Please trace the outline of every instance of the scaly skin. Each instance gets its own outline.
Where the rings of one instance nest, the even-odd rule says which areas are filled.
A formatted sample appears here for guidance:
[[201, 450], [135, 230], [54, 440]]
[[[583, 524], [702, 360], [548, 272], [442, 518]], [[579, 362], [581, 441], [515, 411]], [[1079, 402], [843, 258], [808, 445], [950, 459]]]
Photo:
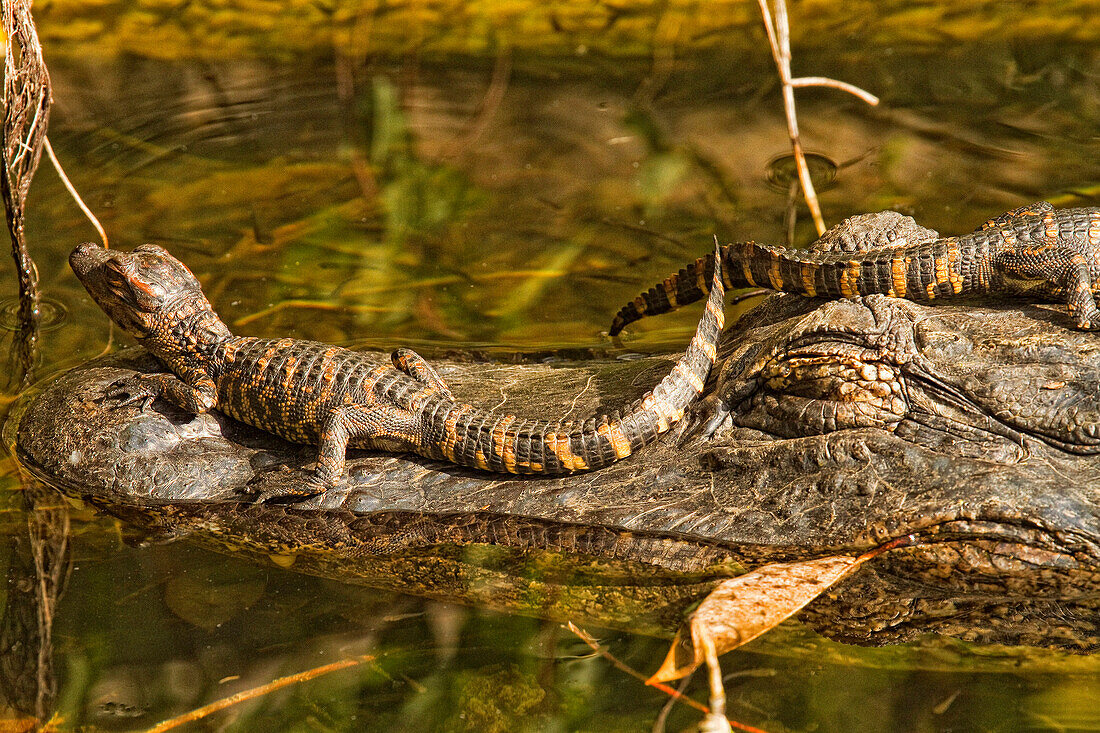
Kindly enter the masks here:
[[[802, 251], [747, 242], [720, 247], [724, 283], [727, 288], [762, 287], [814, 297], [847, 298], [879, 293], [924, 303], [950, 296], [974, 294], [999, 294], [1065, 303], [1077, 329], [1100, 330], [1100, 316], [1094, 296], [1100, 293], [1100, 207], [1055, 210], [1049, 203], [1039, 202], [992, 219], [975, 232], [966, 235], [895, 244], [882, 240], [878, 246], [853, 253], [833, 247]], [[706, 255], [620, 309], [609, 331], [616, 336], [624, 326], [645, 316], [660, 314], [699, 299], [708, 292], [707, 279], [713, 272], [716, 255]]]
[[620, 413], [575, 421], [523, 419], [457, 402], [435, 370], [413, 351], [401, 348], [392, 355], [392, 364], [380, 363], [356, 352], [314, 341], [235, 337], [215, 313], [190, 270], [160, 247], [145, 244], [129, 253], [107, 250], [88, 242], [77, 247], [70, 256], [71, 267], [102, 310], [168, 367], [172, 374], [153, 374], [115, 384], [106, 396], [146, 407], [159, 396], [194, 414], [213, 409], [291, 441], [320, 446], [317, 470], [301, 487], [301, 495], [316, 494], [334, 485], [343, 473], [347, 446], [409, 452], [478, 469], [502, 473], [555, 475], [602, 468], [652, 443], [683, 417], [684, 411], [700, 394], [716, 357], [716, 342], [723, 326], [721, 277], [717, 273], [711, 285], [712, 293], [691, 344], [670, 373], [650, 392]]

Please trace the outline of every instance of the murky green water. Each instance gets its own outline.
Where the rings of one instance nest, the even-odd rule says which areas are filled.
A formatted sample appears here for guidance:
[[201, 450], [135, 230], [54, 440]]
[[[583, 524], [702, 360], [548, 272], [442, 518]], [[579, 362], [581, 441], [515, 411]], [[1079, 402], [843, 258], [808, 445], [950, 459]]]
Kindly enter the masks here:
[[[642, 322], [619, 347], [602, 335], [618, 306], [709, 248], [711, 237], [783, 242], [789, 227], [787, 192], [769, 183], [769, 162], [789, 150], [776, 79], [751, 3], [637, 5], [636, 11], [562, 2], [533, 10], [497, 4], [411, 3], [391, 11], [341, 5], [241, 2], [235, 3], [39, 3], [39, 18], [56, 101], [50, 136], [76, 185], [122, 249], [147, 241], [162, 243], [193, 268], [226, 322], [240, 334], [297, 336], [354, 345], [525, 349], [585, 347], [647, 351], [679, 350], [691, 335], [696, 310]], [[650, 730], [666, 699], [598, 658], [559, 625], [358, 588], [234, 560], [181, 543], [131, 549], [114, 522], [75, 509], [71, 516], [73, 570], [53, 615], [54, 711], [66, 728], [134, 730], [281, 676], [367, 653], [374, 661], [283, 689], [191, 726], [238, 730]], [[944, 233], [966, 232], [991, 215], [1043, 197], [1063, 206], [1096, 203], [1100, 190], [1100, 25], [1090, 4], [854, 4], [846, 11], [807, 1], [793, 6], [795, 75], [834, 75], [883, 97], [877, 109], [833, 90], [798, 91], [803, 142], [835, 165], [835, 180], [820, 193], [828, 224], [855, 213], [893, 207]], [[1089, 659], [976, 652], [952, 643], [881, 651], [840, 647], [797, 636], [726, 656], [730, 717], [770, 730], [1100, 730], [1100, 677]], [[108, 348], [109, 325], [69, 272], [64, 258], [75, 243], [95, 236], [45, 166], [30, 193], [28, 231], [46, 295], [68, 309], [61, 327], [42, 336], [43, 376], [86, 360]], [[11, 612], [29, 598], [27, 516], [15, 467], [2, 463], [6, 492], [0, 529], [10, 577], [6, 636], [31, 651], [38, 644], [34, 611]], [[648, 674], [663, 657], [667, 642], [605, 631], [613, 653]], [[683, 730], [699, 716], [677, 705], [665, 729]], [[812, 240], [812, 225], [799, 208], [793, 230], [796, 243]], [[15, 294], [9, 275], [0, 296]]]

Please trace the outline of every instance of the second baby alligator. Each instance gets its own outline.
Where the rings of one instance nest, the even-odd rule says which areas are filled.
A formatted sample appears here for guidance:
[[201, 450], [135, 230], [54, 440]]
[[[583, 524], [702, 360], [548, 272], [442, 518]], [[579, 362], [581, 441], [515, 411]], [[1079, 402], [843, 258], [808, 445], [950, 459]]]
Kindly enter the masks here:
[[[998, 294], [1065, 303], [1076, 328], [1100, 331], [1100, 316], [1094, 296], [1100, 292], [1100, 206], [1056, 210], [1048, 202], [1038, 202], [992, 218], [971, 234], [946, 238], [893, 211], [852, 217], [825, 234], [806, 251], [746, 242], [724, 245], [720, 250], [725, 287], [761, 287], [813, 297], [844, 298], [880, 294], [922, 302], [958, 295]], [[708, 291], [706, 277], [713, 269], [716, 255], [706, 255], [620, 309], [609, 331], [614, 336], [626, 325], [645, 316], [663, 313], [701, 298]]]
[[159, 396], [194, 414], [213, 409], [294, 442], [319, 445], [318, 468], [301, 486], [301, 496], [319, 493], [334, 485], [343, 473], [347, 447], [414, 452], [426, 457], [493, 472], [556, 475], [604, 467], [653, 442], [684, 416], [684, 411], [701, 393], [716, 356], [716, 344], [723, 325], [721, 267], [713, 279], [710, 297], [690, 345], [669, 374], [655, 388], [622, 412], [574, 421], [519, 418], [458, 402], [433, 368], [415, 352], [404, 348], [393, 353], [392, 364], [369, 360], [359, 353], [320, 342], [234, 336], [217, 316], [191, 271], [160, 246], [144, 244], [127, 253], [84, 243], [71, 252], [70, 265], [83, 285], [109, 317], [164, 363], [173, 374], [144, 375], [114, 384], [107, 395], [121, 404], [149, 405]]

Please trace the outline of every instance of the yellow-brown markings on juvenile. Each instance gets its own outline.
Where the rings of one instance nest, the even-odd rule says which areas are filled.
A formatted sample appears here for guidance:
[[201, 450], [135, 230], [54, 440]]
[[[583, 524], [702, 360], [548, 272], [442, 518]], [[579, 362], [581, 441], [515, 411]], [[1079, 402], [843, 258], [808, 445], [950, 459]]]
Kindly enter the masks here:
[[257, 360], [257, 366], [260, 372], [265, 370], [272, 357], [276, 355], [283, 346], [283, 340], [278, 340], [280, 341], [273, 342], [261, 355]]
[[336, 366], [334, 358], [336, 351], [334, 348], [329, 348], [322, 353], [320, 366], [321, 370], [320, 378], [321, 380], [318, 398], [321, 402], [327, 400], [331, 394], [335, 378]]
[[418, 410], [421, 404], [435, 394], [437, 390], [435, 386], [431, 384], [424, 384], [421, 388], [408, 397], [408, 410], [412, 412]]
[[556, 433], [552, 430], [547, 430], [542, 436], [544, 455], [547, 450], [556, 454], [555, 447], [556, 449]]
[[674, 278], [666, 278], [662, 284], [663, 289], [670, 305], [674, 307], [678, 305], [676, 295], [676, 290]]
[[716, 351], [715, 346], [704, 339], [697, 333], [692, 340], [692, 345], [697, 349], [703, 351], [703, 352], [712, 364], [716, 359]]
[[506, 435], [506, 440], [503, 446], [502, 457], [506, 470], [510, 473], [518, 473], [515, 449], [515, 442], [518, 441], [518, 432], [513, 440], [513, 435]]
[[750, 242], [743, 244], [741, 248], [741, 265], [746, 282], [751, 286], [756, 287], [758, 286], [752, 276], [751, 267], [751, 259], [755, 249], [754, 243]]
[[[364, 393], [371, 393], [379, 378], [392, 368], [388, 363], [380, 363], [370, 370], [358, 386], [360, 391]], [[346, 393], [349, 397], [353, 391], [349, 389]]]
[[926, 295], [929, 300], [934, 300], [936, 297], [936, 282], [929, 282], [926, 287]]
[[841, 268], [840, 275], [840, 279], [841, 295], [846, 298], [851, 298], [859, 295], [858, 282], [860, 276], [861, 266], [859, 261], [852, 260], [847, 263], [838, 263]]
[[478, 469], [483, 470], [489, 470], [489, 466], [485, 456], [482, 450], [478, 449], [475, 453], [475, 458], [476, 464]]
[[568, 433], [559, 433], [552, 431], [546, 435], [547, 445], [558, 458], [562, 465], [569, 470], [583, 470], [588, 468], [587, 463], [582, 457], [577, 455], [572, 452], [570, 439]]
[[907, 295], [908, 265], [908, 258], [899, 256], [896, 256], [891, 259], [891, 291], [890, 295], [899, 298], [903, 298]]
[[231, 364], [234, 362], [239, 347], [232, 342], [227, 342], [223, 352], [223, 358], [226, 363]]
[[819, 266], [812, 263], [804, 262], [800, 265], [802, 283], [805, 294], [810, 297], [815, 297], [817, 293], [815, 285], [815, 276]]
[[1089, 226], [1087, 230], [1087, 238], [1090, 244], [1095, 247], [1100, 247], [1100, 212], [1094, 212], [1090, 214]]
[[607, 439], [610, 443], [615, 453], [617, 459], [625, 458], [631, 454], [631, 450], [629, 441], [623, 432], [620, 423], [615, 423], [611, 424], [603, 423], [597, 429], [597, 433]]
[[1043, 222], [1045, 226], [1045, 234], [1047, 238], [1053, 242], [1056, 242], [1058, 238], [1058, 227], [1054, 214], [1049, 212], [1043, 216]]
[[947, 257], [948, 269], [948, 276], [953, 294], [960, 294], [964, 285], [961, 269], [962, 254], [957, 239], [951, 239], [948, 243]]
[[708, 299], [705, 304], [705, 310], [711, 314], [715, 321], [719, 329], [721, 329], [724, 322], [724, 314], [721, 306], [712, 302]]
[[294, 379], [299, 361], [297, 357], [288, 357], [284, 365], [285, 377], [284, 385], [288, 390], [294, 386]]
[[696, 287], [703, 292], [708, 292], [707, 281], [705, 275], [705, 260], [701, 258], [696, 261], [695, 271], [696, 277]]
[[662, 397], [655, 397], [655, 403], [668, 424], [670, 426], [679, 420], [679, 417], [675, 405]]
[[677, 362], [673, 370], [680, 374], [683, 379], [691, 384], [696, 393], [702, 393], [704, 385], [700, 378], [695, 374], [681, 362]]
[[455, 448], [458, 441], [458, 436], [456, 428], [457, 422], [460, 417], [471, 409], [469, 405], [461, 404], [451, 410], [444, 424], [444, 435], [440, 447], [445, 455], [451, 462], [455, 462]]
[[778, 252], [774, 251], [769, 251], [769, 255], [771, 260], [768, 267], [768, 277], [772, 288], [778, 291], [783, 291], [784, 281], [779, 267], [781, 258]]
[[936, 285], [948, 283], [948, 264], [945, 256], [934, 256], [933, 260], [934, 264], [934, 272]]
[[508, 414], [500, 418], [493, 430], [492, 437], [493, 448], [497, 455], [501, 457], [506, 469], [509, 473], [515, 473], [516, 461], [513, 441], [508, 433], [508, 428], [516, 419], [514, 415]]
[[642, 402], [641, 407], [643, 410], [652, 414], [658, 418], [658, 425], [656, 431], [659, 433], [664, 433], [669, 429], [669, 425], [662, 404], [650, 394]]
[[[727, 258], [727, 253], [729, 249], [729, 244], [719, 249], [718, 257], [715, 261], [714, 267], [721, 267], [722, 277], [724, 286], [727, 290], [733, 287], [732, 275], [728, 266], [723, 264]], [[709, 282], [705, 277], [705, 271], [701, 270], [701, 274], [704, 284], [703, 290], [708, 293], [710, 288]]]

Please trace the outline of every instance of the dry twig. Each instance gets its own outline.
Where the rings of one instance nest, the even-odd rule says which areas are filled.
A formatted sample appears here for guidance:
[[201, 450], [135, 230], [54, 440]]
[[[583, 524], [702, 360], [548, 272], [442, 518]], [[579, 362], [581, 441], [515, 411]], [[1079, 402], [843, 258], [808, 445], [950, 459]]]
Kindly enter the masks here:
[[774, 22], [767, 0], [758, 0], [772, 54], [780, 76], [787, 126], [798, 173], [799, 181], [819, 235], [824, 234], [826, 229], [817, 197], [805, 158], [799, 132], [793, 88], [816, 86], [828, 87], [851, 93], [873, 106], [879, 104], [879, 98], [853, 85], [825, 77], [808, 77], [792, 78], [789, 25], [785, 0], [775, 0]]
[[45, 150], [56, 172], [67, 190], [78, 206], [96, 230], [100, 237], [102, 243], [105, 248], [109, 246], [107, 234], [98, 219], [85, 203], [80, 195], [65, 173], [62, 166], [53, 149], [48, 137], [44, 137], [43, 141]]
[[146, 731], [146, 733], [161, 733], [187, 723], [195, 721], [245, 701], [265, 695], [287, 686], [310, 680], [329, 673], [356, 666], [366, 662], [372, 662], [376, 659], [372, 654], [343, 660], [277, 679], [269, 683], [239, 692], [177, 717], [159, 723]]
[[3, 98], [2, 146], [0, 161], [0, 185], [19, 283], [20, 308], [19, 313], [20, 330], [12, 354], [22, 374], [22, 382], [29, 381], [36, 357], [40, 315], [37, 269], [26, 247], [25, 234], [25, 204], [30, 185], [41, 156], [51, 105], [50, 81], [30, 11], [30, 0], [4, 0], [2, 7], [3, 31], [6, 37]]

